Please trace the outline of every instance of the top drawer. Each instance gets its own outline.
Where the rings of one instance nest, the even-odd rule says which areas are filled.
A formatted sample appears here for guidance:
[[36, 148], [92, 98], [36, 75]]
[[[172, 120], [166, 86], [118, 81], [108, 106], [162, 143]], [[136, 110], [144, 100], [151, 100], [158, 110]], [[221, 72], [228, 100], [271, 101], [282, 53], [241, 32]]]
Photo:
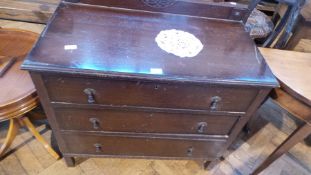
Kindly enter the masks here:
[[99, 104], [121, 106], [139, 106], [165, 108], [190, 109], [204, 110], [223, 111], [245, 112], [250, 104], [257, 94], [257, 90], [252, 88], [242, 88], [211, 85], [200, 85], [176, 83], [173, 84], [167, 83], [120, 80], [83, 78], [56, 76], [48, 76], [43, 77], [46, 85], [50, 100], [54, 102], [63, 102], [85, 104]]

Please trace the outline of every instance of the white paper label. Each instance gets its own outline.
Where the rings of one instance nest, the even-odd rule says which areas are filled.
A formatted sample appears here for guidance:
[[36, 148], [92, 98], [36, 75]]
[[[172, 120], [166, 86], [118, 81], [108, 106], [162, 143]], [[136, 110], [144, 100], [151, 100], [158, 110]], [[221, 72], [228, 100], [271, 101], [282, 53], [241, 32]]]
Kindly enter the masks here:
[[64, 50], [75, 50], [79, 47], [76, 45], [65, 45], [64, 48]]
[[200, 53], [200, 52], [203, 48], [203, 45], [199, 39], [197, 38], [192, 34], [181, 30], [172, 29], [170, 30], [164, 30], [162, 31], [156, 36], [155, 41], [160, 48], [165, 51], [169, 53], [173, 54], [182, 58], [187, 57], [193, 57]]
[[163, 74], [163, 70], [160, 68], [150, 68], [150, 73], [153, 74]]

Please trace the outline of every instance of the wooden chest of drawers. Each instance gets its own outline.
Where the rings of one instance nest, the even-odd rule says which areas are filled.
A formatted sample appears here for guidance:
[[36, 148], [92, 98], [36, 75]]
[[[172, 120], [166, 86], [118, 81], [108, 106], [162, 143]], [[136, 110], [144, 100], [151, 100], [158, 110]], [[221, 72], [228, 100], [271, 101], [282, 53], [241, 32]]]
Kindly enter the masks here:
[[[120, 1], [81, 0], [61, 3], [36, 45], [21, 67], [30, 71], [41, 101], [58, 143], [68, 166], [74, 165], [73, 157], [109, 156], [124, 157], [189, 159], [198, 159], [210, 161], [217, 160], [231, 143], [269, 92], [277, 83], [255, 45], [244, 30], [242, 21], [248, 13], [247, 8], [231, 5], [227, 6], [179, 0], [163, 1], [154, 1], [138, 0]], [[166, 41], [158, 42], [158, 36], [165, 32], [173, 32], [178, 37], [175, 51], [168, 51], [160, 45]], [[193, 49], [187, 53], [183, 51], [196, 44], [202, 45], [201, 50], [193, 55]], [[184, 57], [179, 53], [190, 54]], [[181, 41], [186, 38], [190, 41]]]

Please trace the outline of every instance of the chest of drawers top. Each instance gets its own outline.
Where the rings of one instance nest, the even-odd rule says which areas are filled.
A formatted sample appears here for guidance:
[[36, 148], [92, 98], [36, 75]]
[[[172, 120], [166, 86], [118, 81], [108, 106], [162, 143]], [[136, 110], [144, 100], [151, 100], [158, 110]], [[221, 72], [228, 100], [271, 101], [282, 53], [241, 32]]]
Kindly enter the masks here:
[[[260, 53], [244, 28], [242, 21], [242, 17], [246, 10], [240, 7], [222, 6], [203, 4], [203, 7], [208, 11], [203, 13], [202, 4], [181, 4], [185, 1], [172, 1], [172, 5], [161, 11], [144, 1], [132, 0], [123, 4], [119, 1], [110, 1], [82, 0], [77, 3], [61, 2], [54, 15], [36, 45], [23, 64], [21, 68], [33, 71], [65, 73], [105, 77], [115, 77], [141, 79], [205, 83], [217, 83], [251, 85], [272, 87], [276, 85], [276, 81]], [[156, 38], [162, 31], [181, 31], [195, 37], [202, 44], [202, 48], [196, 55], [187, 57], [180, 56], [161, 49]], [[126, 9], [127, 3], [138, 4], [131, 9]], [[182, 10], [182, 6], [189, 7], [188, 11]], [[212, 13], [218, 10], [223, 13]], [[107, 7], [110, 3], [115, 7]], [[156, 9], [151, 12], [150, 8]]]

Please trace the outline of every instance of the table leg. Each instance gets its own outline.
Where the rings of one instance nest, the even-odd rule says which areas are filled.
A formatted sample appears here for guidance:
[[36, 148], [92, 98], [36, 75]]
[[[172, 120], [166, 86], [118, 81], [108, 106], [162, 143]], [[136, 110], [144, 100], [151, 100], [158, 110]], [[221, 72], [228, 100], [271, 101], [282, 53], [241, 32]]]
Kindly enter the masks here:
[[29, 130], [34, 136], [45, 148], [55, 159], [59, 159], [60, 158], [59, 154], [56, 153], [47, 142], [40, 134], [33, 125], [30, 120], [26, 117], [24, 117], [20, 118], [20, 119]]
[[70, 167], [74, 167], [75, 163], [75, 161], [73, 157], [64, 157], [64, 159], [66, 163], [67, 166]]
[[268, 158], [257, 168], [255, 170], [252, 174], [255, 175], [259, 174], [262, 171], [277, 159], [283, 155], [284, 153], [288, 152], [288, 150], [294, 146], [302, 140], [311, 133], [311, 125], [310, 125], [306, 123], [296, 129], [282, 144], [278, 146]]
[[0, 149], [0, 157], [2, 157], [7, 150], [9, 148], [17, 134], [20, 127], [20, 125], [18, 119], [14, 118], [12, 118], [11, 120], [10, 118], [10, 123], [8, 132], [5, 140]]

